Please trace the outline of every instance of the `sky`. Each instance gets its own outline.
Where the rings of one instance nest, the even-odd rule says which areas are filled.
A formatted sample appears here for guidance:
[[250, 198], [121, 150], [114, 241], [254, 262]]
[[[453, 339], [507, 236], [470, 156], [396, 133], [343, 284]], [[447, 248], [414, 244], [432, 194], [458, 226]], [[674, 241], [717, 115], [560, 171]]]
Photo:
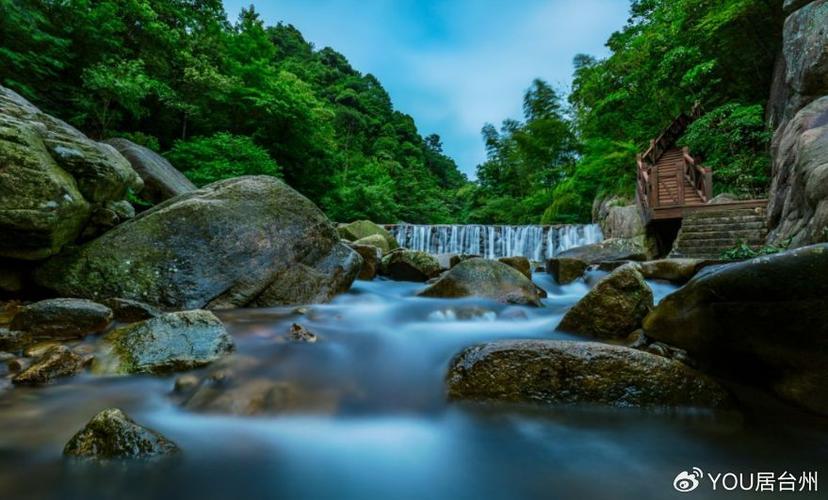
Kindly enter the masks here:
[[442, 138], [444, 150], [471, 179], [476, 167], [486, 157], [480, 130], [485, 123], [499, 124], [506, 118], [521, 118], [522, 96], [534, 78], [542, 78], [566, 93], [571, 83], [573, 57], [580, 52], [601, 57], [609, 53], [604, 45], [611, 33], [621, 28], [628, 17], [629, 0], [266, 0], [223, 0], [230, 20], [235, 21], [241, 8], [253, 4], [268, 25], [281, 21], [295, 25], [318, 50], [328, 45], [343, 54], [357, 71], [374, 74], [388, 91], [397, 110], [413, 116], [421, 134], [438, 133]]

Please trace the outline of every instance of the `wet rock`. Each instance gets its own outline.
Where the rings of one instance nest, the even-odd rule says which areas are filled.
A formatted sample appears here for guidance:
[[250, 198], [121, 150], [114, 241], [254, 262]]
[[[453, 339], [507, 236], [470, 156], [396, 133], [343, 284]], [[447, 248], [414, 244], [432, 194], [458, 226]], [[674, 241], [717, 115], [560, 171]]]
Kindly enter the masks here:
[[821, 244], [728, 265], [706, 268], [680, 289], [663, 299], [644, 321], [644, 329], [648, 337], [685, 350], [694, 358], [714, 370], [724, 372], [745, 382], [769, 388], [782, 397], [819, 413], [828, 414], [828, 280], [828, 244]]
[[162, 156], [145, 147], [122, 138], [117, 138], [103, 141], [113, 147], [124, 156], [143, 181], [144, 187], [140, 194], [141, 198], [156, 204], [178, 195], [197, 190], [196, 186]]
[[700, 259], [678, 258], [672, 258], [643, 262], [638, 265], [639, 270], [645, 279], [653, 279], [664, 280], [680, 284], [685, 283], [691, 279], [703, 267], [717, 263], [714, 261]]
[[374, 235], [367, 236], [354, 241], [352, 247], [356, 245], [365, 245], [372, 246], [378, 249], [381, 255], [387, 253], [392, 250], [391, 246], [386, 238], [379, 234], [372, 234]]
[[226, 382], [211, 380], [205, 381], [182, 405], [190, 411], [218, 414], [226, 414], [248, 416], [268, 414], [279, 414], [300, 412], [305, 413], [333, 413], [339, 404], [335, 395], [328, 393], [316, 393], [307, 391], [290, 382], [260, 378], [254, 378], [249, 380], [234, 380]]
[[28, 260], [39, 260], [54, 254], [67, 244], [75, 241], [87, 223], [94, 207], [124, 198], [128, 188], [140, 189], [142, 183], [127, 161], [110, 146], [92, 141], [70, 125], [42, 112], [15, 92], [0, 86], [0, 165], [0, 191], [3, 195], [0, 199], [0, 256]]
[[722, 408], [730, 405], [730, 398], [726, 391], [712, 379], [676, 361], [625, 347], [597, 343], [550, 340], [528, 341], [513, 340], [488, 343], [468, 348], [452, 360], [447, 376], [449, 399], [460, 400], [549, 403], [568, 404], [579, 403], [602, 404], [623, 407], [693, 407]]
[[86, 361], [67, 347], [62, 345], [57, 345], [51, 347], [36, 361], [13, 377], [12, 382], [17, 385], [44, 385], [52, 382], [58, 378], [74, 375], [82, 370]]
[[517, 270], [526, 277], [531, 280], [532, 278], [531, 265], [529, 261], [526, 257], [518, 256], [512, 257], [502, 257], [497, 260]]
[[566, 257], [580, 260], [590, 264], [596, 264], [602, 261], [620, 260], [643, 261], [648, 259], [650, 253], [645, 245], [645, 237], [636, 237], [638, 238], [626, 239], [617, 238], [611, 239], [607, 239], [602, 242], [583, 246], [570, 249], [560, 253], [557, 257], [562, 258]]
[[118, 298], [136, 300], [165, 309], [225, 308], [248, 305], [255, 306], [289, 305], [322, 302], [349, 288], [361, 267], [361, 257], [339, 241], [336, 231], [322, 212], [307, 199], [273, 176], [247, 176], [217, 182], [197, 191], [180, 195], [156, 206], [79, 248], [50, 259], [35, 271], [35, 282], [62, 295], [97, 299]]
[[120, 322], [130, 323], [144, 320], [156, 317], [163, 313], [157, 308], [139, 301], [119, 298], [110, 298], [102, 302], [113, 311], [114, 319]]
[[150, 373], [159, 374], [196, 368], [214, 362], [233, 350], [233, 342], [220, 320], [209, 311], [193, 310], [166, 314], [115, 330], [106, 336], [106, 340], [113, 347], [114, 366], [100, 366], [101, 371], [113, 371], [117, 373]]
[[24, 350], [24, 356], [32, 358], [37, 358], [43, 355], [47, 351], [54, 346], [61, 345], [61, 343], [57, 341], [46, 341], [40, 342], [27, 346]]
[[9, 371], [13, 373], [18, 373], [26, 369], [32, 364], [32, 360], [29, 358], [12, 358], [7, 361], [6, 364]]
[[200, 381], [199, 377], [191, 374], [186, 374], [180, 376], [176, 378], [174, 386], [174, 392], [181, 394], [190, 392], [195, 389], [199, 385]]
[[602, 339], [618, 339], [626, 337], [641, 326], [643, 320], [653, 307], [653, 294], [635, 264], [628, 264], [617, 269], [602, 279], [565, 314], [558, 327], [559, 330], [587, 335]]
[[449, 268], [451, 268], [466, 260], [477, 258], [483, 258], [479, 255], [471, 254], [453, 254], [450, 258], [449, 264]]
[[339, 225], [337, 229], [340, 236], [343, 239], [354, 242], [370, 236], [379, 235], [385, 240], [388, 250], [383, 250], [386, 252], [399, 248], [399, 245], [393, 235], [384, 228], [370, 221], [365, 220], [361, 220], [346, 224]]
[[542, 306], [536, 285], [515, 269], [497, 261], [476, 258], [463, 261], [448, 271], [436, 282], [418, 293], [419, 296], [426, 297], [454, 298], [472, 296], [477, 296], [493, 299], [503, 303], [537, 306]]
[[293, 323], [288, 332], [287, 339], [293, 342], [308, 343], [315, 343], [318, 339], [317, 335], [312, 332], [303, 326], [297, 323]]
[[9, 329], [4, 327], [0, 327], [0, 349], [7, 351], [19, 352], [34, 341], [28, 333]]
[[362, 266], [357, 278], [360, 280], [372, 280], [377, 276], [381, 264], [382, 252], [378, 247], [371, 245], [355, 244], [350, 245], [352, 249], [358, 253], [362, 259]]
[[424, 252], [415, 251], [404, 249], [398, 249], [382, 257], [381, 268], [382, 274], [390, 277], [395, 280], [406, 281], [424, 282], [438, 275], [442, 272], [440, 265], [434, 257]]
[[102, 411], [93, 417], [85, 427], [71, 438], [65, 447], [63, 452], [65, 456], [94, 460], [127, 459], [153, 459], [178, 453], [179, 447], [159, 433], [138, 424], [119, 409], [111, 408]]
[[21, 308], [11, 321], [10, 328], [28, 333], [33, 339], [62, 339], [76, 338], [106, 330], [113, 318], [112, 310], [102, 304], [82, 299], [61, 298], [44, 300]]
[[553, 276], [557, 283], [561, 285], [568, 284], [580, 278], [586, 271], [588, 266], [586, 262], [577, 258], [557, 257], [548, 260], [546, 266], [546, 272]]

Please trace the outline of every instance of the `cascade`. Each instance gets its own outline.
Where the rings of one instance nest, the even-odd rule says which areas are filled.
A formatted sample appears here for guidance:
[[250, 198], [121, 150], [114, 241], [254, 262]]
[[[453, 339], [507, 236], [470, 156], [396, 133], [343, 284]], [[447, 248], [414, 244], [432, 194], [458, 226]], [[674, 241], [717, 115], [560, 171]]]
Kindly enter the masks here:
[[500, 225], [431, 225], [399, 224], [386, 226], [403, 248], [435, 254], [450, 253], [479, 255], [491, 259], [510, 256], [525, 256], [531, 260], [540, 261], [553, 257], [570, 248], [600, 242], [603, 238], [600, 227], [596, 224], [543, 226], [539, 225], [512, 226]]

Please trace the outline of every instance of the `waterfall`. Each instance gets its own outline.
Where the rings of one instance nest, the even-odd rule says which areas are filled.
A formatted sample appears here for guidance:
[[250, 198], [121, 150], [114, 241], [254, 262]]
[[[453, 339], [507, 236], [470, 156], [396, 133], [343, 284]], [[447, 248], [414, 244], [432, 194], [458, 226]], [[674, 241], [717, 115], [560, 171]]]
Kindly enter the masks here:
[[450, 253], [479, 255], [491, 259], [507, 256], [525, 256], [531, 260], [540, 261], [553, 257], [563, 251], [575, 247], [600, 242], [603, 237], [600, 228], [597, 224], [582, 225], [534, 226], [468, 225], [426, 225], [400, 224], [387, 226], [402, 247], [433, 254]]

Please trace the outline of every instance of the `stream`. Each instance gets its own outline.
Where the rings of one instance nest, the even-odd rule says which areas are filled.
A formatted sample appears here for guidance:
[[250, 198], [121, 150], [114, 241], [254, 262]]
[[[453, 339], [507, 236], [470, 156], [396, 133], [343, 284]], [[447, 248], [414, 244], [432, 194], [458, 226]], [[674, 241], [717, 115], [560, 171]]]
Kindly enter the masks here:
[[[820, 469], [828, 455], [828, 427], [824, 421], [745, 389], [739, 399], [747, 402], [743, 412], [722, 414], [692, 410], [653, 411], [609, 408], [513, 406], [447, 403], [442, 380], [451, 357], [465, 347], [479, 342], [512, 338], [575, 339], [554, 330], [563, 313], [603, 274], [593, 270], [584, 281], [558, 287], [546, 273], [535, 273], [535, 282], [550, 293], [540, 309], [504, 305], [476, 298], [454, 300], [414, 298], [422, 284], [379, 280], [355, 282], [353, 288], [327, 305], [218, 312], [237, 344], [231, 362], [239, 377], [283, 380], [302, 387], [293, 407], [275, 416], [234, 416], [186, 410], [172, 391], [176, 376], [99, 377], [88, 373], [42, 389], [0, 387], [0, 498], [120, 499], [305, 498], [602, 498], [657, 499], [686, 497], [672, 488], [677, 473], [695, 466], [707, 471], [798, 471]], [[183, 454], [170, 462], [96, 465], [62, 460], [62, 447], [96, 412], [108, 407], [119, 407], [141, 424], [157, 430], [181, 446]], [[295, 321], [320, 336], [314, 344], [285, 342], [284, 334]], [[651, 282], [657, 301], [676, 288], [671, 284]], [[756, 494], [732, 492], [726, 498], [751, 498]], [[703, 498], [711, 492], [698, 490], [690, 496]]]

